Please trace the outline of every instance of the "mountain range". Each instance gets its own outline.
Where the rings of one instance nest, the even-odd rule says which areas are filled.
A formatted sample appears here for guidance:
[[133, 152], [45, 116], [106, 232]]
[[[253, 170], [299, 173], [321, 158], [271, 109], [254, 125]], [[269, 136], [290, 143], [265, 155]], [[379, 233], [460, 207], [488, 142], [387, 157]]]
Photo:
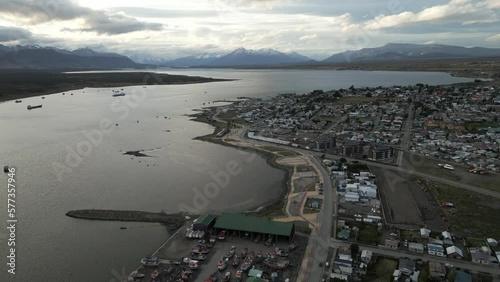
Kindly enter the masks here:
[[159, 57], [150, 56], [146, 53], [131, 54], [131, 58], [114, 53], [104, 53], [95, 51], [89, 48], [80, 48], [72, 51], [49, 47], [41, 47], [37, 45], [13, 46], [5, 46], [0, 44], [0, 69], [106, 69], [141, 68], [155, 66], [184, 67], [245, 67], [268, 66], [313, 65], [324, 65], [342, 63], [389, 61], [400, 61], [434, 59], [493, 57], [500, 57], [500, 48], [489, 48], [477, 47], [469, 48], [456, 46], [433, 44], [424, 45], [416, 44], [389, 43], [381, 47], [373, 48], [366, 48], [355, 51], [348, 51], [335, 54], [321, 61], [316, 61], [295, 52], [285, 53], [268, 48], [255, 50], [239, 48], [227, 54], [215, 54], [205, 53], [169, 60]]
[[111, 69], [134, 68], [139, 68], [143, 65], [134, 62], [128, 57], [114, 53], [103, 53], [97, 52], [89, 48], [81, 48], [71, 51], [63, 49], [48, 47], [42, 47], [37, 45], [13, 46], [8, 46], [0, 45], [0, 69]]

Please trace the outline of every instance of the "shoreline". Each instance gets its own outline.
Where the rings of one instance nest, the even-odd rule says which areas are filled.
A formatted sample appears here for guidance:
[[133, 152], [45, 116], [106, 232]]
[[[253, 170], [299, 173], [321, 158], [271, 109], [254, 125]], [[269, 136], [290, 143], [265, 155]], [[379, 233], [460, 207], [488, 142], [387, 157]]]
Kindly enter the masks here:
[[[277, 157], [272, 153], [254, 148], [239, 146], [225, 142], [220, 138], [215, 137], [215, 135], [220, 129], [220, 127], [209, 122], [197, 119], [200, 113], [189, 115], [191, 121], [199, 122], [208, 124], [214, 127], [214, 131], [213, 133], [193, 138], [193, 140], [201, 141], [232, 148], [238, 150], [254, 153], [263, 158], [270, 167], [284, 171], [285, 175], [281, 183], [279, 196], [275, 199], [270, 200], [260, 205], [248, 209], [242, 213], [259, 216], [268, 211], [274, 206], [285, 206], [287, 197], [289, 193], [291, 177], [293, 173], [293, 168], [291, 167], [282, 165], [277, 162]], [[286, 214], [283, 209], [283, 214]]]
[[3, 103], [16, 100], [71, 91], [79, 90], [87, 88], [110, 88], [136, 86], [163, 85], [181, 85], [217, 82], [234, 81], [234, 79], [223, 79], [207, 77], [183, 75], [173, 75], [161, 73], [149, 72], [126, 72], [122, 73], [118, 72], [100, 73], [97, 75], [93, 73], [66, 73], [50, 71], [44, 71], [38, 72], [31, 70], [20, 72], [10, 72], [0, 71], [0, 87], [4, 90], [0, 95], [0, 103]]

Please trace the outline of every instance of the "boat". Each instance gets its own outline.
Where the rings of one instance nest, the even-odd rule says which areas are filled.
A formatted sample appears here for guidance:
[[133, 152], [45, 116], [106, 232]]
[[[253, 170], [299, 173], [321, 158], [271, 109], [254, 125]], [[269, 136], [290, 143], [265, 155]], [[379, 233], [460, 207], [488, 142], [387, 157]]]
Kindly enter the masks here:
[[118, 92], [111, 95], [114, 97], [124, 96], [127, 95], [123, 92]]
[[223, 282], [227, 282], [230, 281], [231, 277], [231, 272], [228, 271], [228, 273], [227, 271], [222, 279]]
[[264, 257], [262, 251], [259, 251], [257, 254], [256, 259], [255, 257], [255, 262], [257, 263], [261, 263], [263, 261]]
[[248, 248], [244, 248], [241, 253], [240, 257], [243, 259], [247, 256], [248, 252]]
[[38, 105], [34, 106], [28, 105], [27, 108], [29, 110], [38, 108], [42, 108], [42, 105]]
[[214, 272], [214, 273], [210, 275], [209, 280], [214, 281], [212, 282], [216, 282], [218, 280], [219, 276], [218, 277], [218, 272]]
[[275, 251], [274, 251], [277, 256], [286, 257], [290, 256], [289, 255], [285, 250], [279, 248], [275, 248]]
[[122, 229], [122, 230], [127, 228], [125, 227], [122, 226], [122, 227], [119, 228]]
[[288, 248], [289, 252], [291, 252], [298, 248], [298, 245], [294, 243], [291, 243]]
[[141, 278], [145, 277], [145, 274], [144, 274], [140, 273], [142, 274], [137, 274], [133, 277], [137, 278]]
[[194, 260], [190, 260], [192, 261], [189, 261], [188, 265], [189, 269], [194, 270], [196, 270], [200, 268], [199, 261]]
[[217, 239], [220, 240], [225, 240], [226, 232], [224, 231], [222, 231], [218, 234]]
[[280, 270], [284, 269], [290, 265], [290, 261], [286, 258], [281, 257], [278, 257], [274, 258], [267, 258], [264, 262], [265, 265], [270, 268], [274, 270]]
[[260, 241], [261, 237], [260, 233], [259, 235], [257, 235], [254, 241], [256, 243], [258, 243]]
[[145, 267], [158, 267], [160, 263], [160, 259], [156, 257], [145, 257], [141, 259], [141, 265]]
[[151, 279], [155, 280], [159, 277], [159, 273], [158, 270], [154, 270], [151, 274], [150, 277], [151, 275]]
[[206, 256], [202, 254], [199, 253], [195, 254], [197, 253], [192, 253], [190, 258], [193, 260], [200, 261], [204, 261], [206, 258]]
[[227, 265], [227, 258], [222, 258], [217, 264], [217, 269], [220, 271], [222, 271], [226, 269]]
[[201, 246], [198, 246], [192, 249], [192, 253], [199, 254], [203, 254], [205, 255], [209, 253], [209, 250]]
[[4, 172], [7, 173], [9, 172], [9, 166], [4, 166]]
[[174, 231], [178, 229], [180, 227], [176, 225], [171, 225], [167, 227], [168, 231]]
[[231, 246], [231, 248], [227, 255], [228, 258], [232, 258], [235, 254], [235, 246]]
[[240, 282], [242, 281], [243, 271], [239, 270], [238, 270], [235, 275], [234, 281], [236, 282]]
[[23, 101], [21, 100], [15, 100], [15, 103], [21, 103]]
[[232, 265], [233, 267], [237, 267], [240, 263], [240, 257], [237, 255], [236, 255], [233, 260]]
[[247, 254], [247, 256], [242, 264], [240, 269], [245, 272], [249, 270], [251, 267], [254, 261], [254, 255], [252, 251], [248, 256]]

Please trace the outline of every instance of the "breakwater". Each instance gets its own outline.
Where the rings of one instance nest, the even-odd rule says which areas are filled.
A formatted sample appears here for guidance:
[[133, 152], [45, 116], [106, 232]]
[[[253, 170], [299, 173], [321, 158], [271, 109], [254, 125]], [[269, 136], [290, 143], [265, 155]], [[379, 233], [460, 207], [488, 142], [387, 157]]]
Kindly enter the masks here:
[[185, 223], [185, 215], [179, 213], [173, 214], [159, 213], [139, 211], [117, 210], [105, 210], [89, 209], [87, 210], [75, 210], [67, 212], [66, 215], [70, 217], [82, 219], [93, 220], [121, 221], [146, 222], [150, 222], [167, 224], [174, 225], [181, 225]]

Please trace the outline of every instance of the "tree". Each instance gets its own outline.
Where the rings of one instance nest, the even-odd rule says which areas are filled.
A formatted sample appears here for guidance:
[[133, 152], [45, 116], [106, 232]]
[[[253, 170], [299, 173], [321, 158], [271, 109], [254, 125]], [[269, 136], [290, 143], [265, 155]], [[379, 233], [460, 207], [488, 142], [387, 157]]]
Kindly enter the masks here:
[[355, 258], [357, 255], [359, 251], [359, 245], [354, 243], [350, 245], [351, 254], [352, 258]]
[[347, 162], [347, 160], [346, 159], [342, 157], [341, 159], [340, 157], [340, 161], [339, 159], [340, 163], [342, 163], [342, 164]]
[[368, 92], [368, 93], [364, 96], [369, 98], [372, 97], [372, 93], [370, 92]]

